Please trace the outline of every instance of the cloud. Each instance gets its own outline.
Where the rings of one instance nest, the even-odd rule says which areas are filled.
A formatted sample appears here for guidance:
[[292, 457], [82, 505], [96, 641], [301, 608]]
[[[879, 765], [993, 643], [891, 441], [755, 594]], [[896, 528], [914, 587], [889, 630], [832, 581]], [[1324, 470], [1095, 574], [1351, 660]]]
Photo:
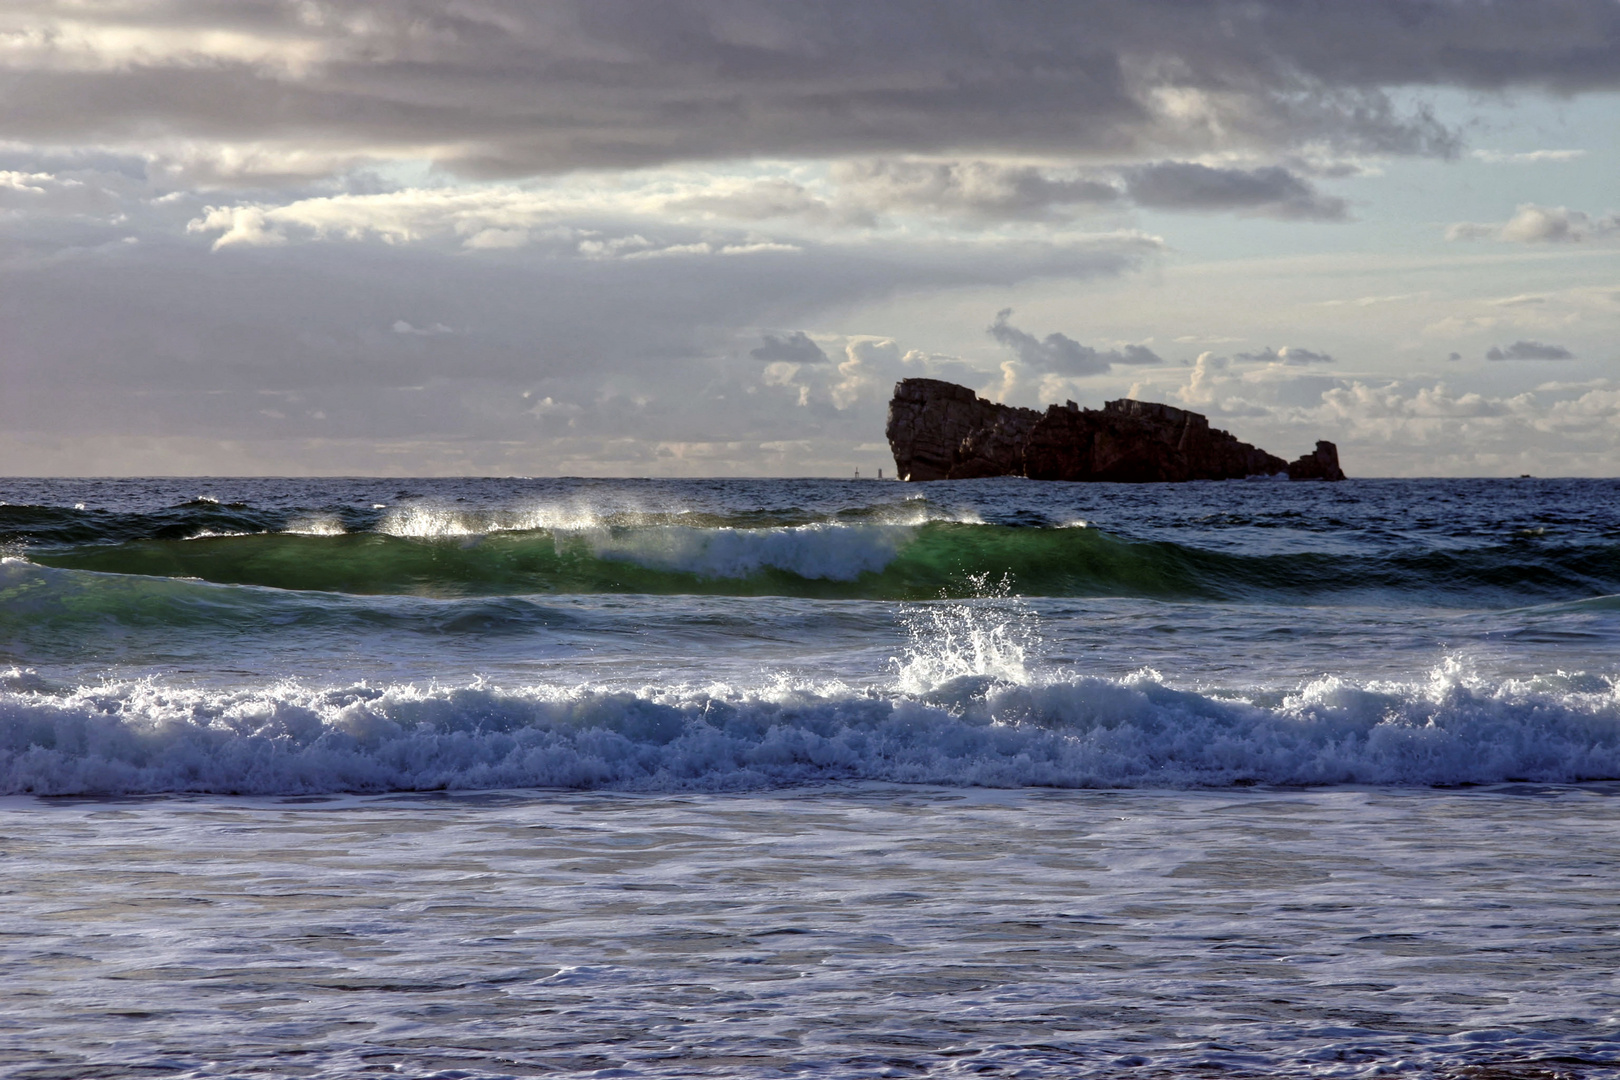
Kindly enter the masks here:
[[770, 334], [763, 335], [763, 344], [749, 352], [755, 359], [775, 363], [799, 364], [804, 363], [828, 363], [829, 359], [824, 351], [803, 330], [784, 335]]
[[1527, 412], [1532, 400], [1527, 394], [1508, 399], [1489, 397], [1476, 392], [1453, 393], [1444, 382], [1410, 389], [1397, 381], [1378, 388], [1356, 381], [1323, 393], [1322, 400], [1329, 411], [1370, 426], [1389, 421], [1429, 421], [1492, 418]]
[[1587, 151], [1583, 149], [1545, 149], [1526, 152], [1507, 152], [1485, 149], [1476, 149], [1471, 152], [1471, 156], [1484, 162], [1496, 164], [1534, 164], [1548, 162], [1566, 162], [1576, 160], [1586, 156]]
[[[582, 218], [602, 219], [647, 214], [649, 204], [641, 192], [620, 193], [617, 199], [596, 200], [580, 190], [533, 190], [504, 186], [412, 188], [386, 192], [311, 197], [277, 205], [207, 206], [185, 226], [188, 234], [220, 233], [211, 247], [280, 245], [292, 240], [380, 241], [389, 245], [456, 242], [464, 250], [485, 251], [530, 247], [594, 259], [649, 259], [676, 256], [781, 254], [802, 251], [799, 244], [737, 232], [728, 237], [693, 238], [693, 230], [674, 225], [681, 238], [655, 239], [626, 227], [617, 235], [568, 222]], [[643, 215], [644, 228], [650, 229], [657, 219]]]
[[234, 245], [261, 246], [283, 244], [287, 239], [286, 235], [275, 229], [265, 208], [254, 206], [232, 207], [206, 207], [202, 216], [187, 223], [186, 233], [220, 232], [211, 248], [215, 251]]
[[1330, 307], [1345, 306], [1369, 307], [1382, 304], [1406, 301], [1427, 297], [1427, 293], [1408, 292], [1399, 294], [1383, 295], [1367, 295], [1350, 300], [1342, 299], [1336, 299], [1321, 301], [1321, 305]]
[[[814, 188], [780, 177], [760, 180], [723, 171], [645, 170], [615, 174], [584, 174], [528, 184], [489, 184], [340, 191], [287, 199], [206, 205], [187, 227], [192, 233], [222, 233], [215, 247], [277, 243], [292, 239], [379, 239], [393, 244], [452, 238], [469, 250], [515, 248], [551, 239], [542, 230], [566, 222], [638, 219], [716, 227], [772, 224], [797, 236], [824, 236], [846, 229], [883, 230], [886, 237], [904, 237], [910, 219], [921, 217], [976, 229], [1011, 223], [1065, 223], [1080, 215], [1127, 209], [1133, 200], [1152, 208], [1243, 213], [1284, 218], [1330, 220], [1344, 217], [1344, 202], [1324, 196], [1282, 168], [1216, 169], [1191, 163], [1163, 162], [1140, 169], [1099, 168], [1088, 172], [987, 161], [833, 161]], [[586, 235], [581, 249], [608, 255], [613, 238]]]
[[1486, 353], [1486, 359], [1492, 361], [1521, 360], [1566, 360], [1574, 358], [1574, 354], [1564, 347], [1525, 340], [1519, 340], [1505, 348], [1493, 347]]
[[[0, 5], [0, 295], [6, 315], [0, 457], [13, 470], [463, 472], [844, 471], [842, 454], [877, 439], [892, 379], [911, 372], [1058, 398], [1129, 376], [1172, 392], [1189, 371], [1160, 364], [1147, 335], [1205, 329], [1197, 348], [1250, 349], [1254, 341], [1309, 340], [1326, 309], [1300, 303], [1413, 288], [1385, 275], [1343, 275], [1330, 291], [1211, 275], [1204, 299], [1221, 317], [1179, 311], [1174, 286], [1186, 260], [1132, 284], [1129, 302], [1088, 294], [1086, 282], [1161, 266], [1168, 244], [1134, 229], [1136, 207], [1313, 221], [1345, 218], [1335, 178], [1374, 171], [1387, 155], [1459, 154], [1460, 137], [1420, 102], [1466, 100], [1426, 89], [1578, 92], [1620, 87], [1620, 12], [1604, 0], [1561, 0], [1539, 5], [1389, 0], [1347, 6], [1251, 0], [1031, 3], [1015, 0], [778, 3], [773, 0], [462, 0], [85, 3]], [[1525, 335], [1597, 356], [1590, 332], [1620, 301], [1489, 307], [1487, 297], [1554, 290], [1548, 280], [1458, 284], [1484, 322], [1436, 337], [1428, 348], [1484, 349]], [[1212, 412], [1305, 409], [1333, 381], [1324, 354], [1287, 346], [1250, 363], [1203, 361]], [[997, 321], [987, 342], [981, 316], [1013, 303], [1026, 311], [1061, 294], [1096, 321], [1090, 344]], [[1326, 328], [1337, 350], [1372, 355], [1379, 332], [1397, 335], [1386, 364], [1403, 362], [1404, 330]], [[1218, 235], [1188, 228], [1185, 255], [1207, 270], [1210, 236], [1259, 255], [1228, 223]], [[1608, 220], [1567, 211], [1561, 239], [1599, 236]], [[1523, 378], [1533, 365], [1494, 365], [1497, 379]]]
[[1512, 218], [1502, 223], [1459, 222], [1447, 227], [1446, 238], [1453, 241], [1492, 239], [1506, 242], [1543, 243], [1580, 242], [1620, 232], [1620, 214], [1612, 213], [1597, 219], [1583, 211], [1526, 203], [1520, 205]]
[[955, 214], [982, 218], [1045, 220], [1077, 205], [1106, 205], [1119, 201], [1121, 189], [1106, 181], [1028, 165], [1015, 165], [987, 161], [945, 162], [878, 160], [837, 163], [831, 174], [841, 194], [865, 210]]
[[1332, 363], [1334, 358], [1329, 354], [1317, 352], [1295, 346], [1284, 346], [1278, 353], [1279, 360], [1286, 365], [1295, 366], [1317, 363]]
[[1613, 472], [1613, 429], [1620, 420], [1620, 392], [1608, 381], [1570, 386], [1548, 385], [1520, 393], [1494, 394], [1454, 387], [1442, 380], [1393, 380], [1385, 383], [1334, 379], [1306, 394], [1297, 394], [1297, 381], [1258, 379], [1258, 371], [1239, 376], [1214, 357], [1200, 357], [1191, 380], [1173, 395], [1188, 405], [1215, 416], [1246, 417], [1242, 436], [1286, 456], [1290, 446], [1308, 446], [1316, 438], [1334, 439], [1356, 475], [1513, 475], [1533, 468], [1607, 475]]
[[492, 227], [479, 230], [470, 236], [463, 242], [463, 246], [471, 250], [490, 250], [526, 247], [533, 239], [530, 229], [525, 228], [498, 228]]
[[404, 319], [394, 321], [390, 329], [397, 334], [420, 336], [433, 336], [454, 333], [452, 329], [444, 324], [436, 322], [424, 327], [416, 327]]
[[1081, 344], [1061, 333], [1054, 332], [1041, 339], [1008, 323], [1013, 309], [1003, 309], [997, 313], [995, 321], [987, 330], [992, 338], [1015, 353], [1019, 361], [1038, 372], [1067, 376], [1083, 376], [1107, 372], [1115, 364], [1135, 366], [1161, 364], [1163, 360], [1148, 347], [1132, 344], [1105, 352]]
[[[973, 384], [981, 377], [951, 356], [897, 357], [858, 348], [854, 367], [841, 341], [828, 363], [805, 363], [782, 385], [765, 385], [761, 362], [737, 347], [740, 327], [820, 327], [835, 312], [846, 337], [866, 329], [857, 307], [944, 290], [1010, 290], [1043, 277], [1075, 282], [1127, 273], [1157, 256], [1161, 243], [1134, 233], [961, 243], [920, 238], [904, 244], [806, 243], [801, 251], [724, 255], [764, 241], [653, 221], [537, 222], [523, 249], [466, 250], [453, 226], [470, 204], [448, 200], [450, 212], [380, 221], [414, 238], [390, 242], [376, 229], [348, 231], [343, 217], [330, 218], [326, 242], [295, 222], [223, 214], [225, 228], [281, 232], [282, 242], [235, 243], [215, 252], [182, 231], [204, 208], [193, 199], [145, 208], [154, 242], [101, 248], [35, 258], [25, 245], [0, 258], [0, 292], [7, 314], [0, 424], [13, 471], [236, 471], [623, 475], [676, 472], [842, 474], [849, 447], [873, 440], [898, 372], [931, 374]], [[707, 243], [710, 255], [587, 258], [576, 249], [592, 230], [602, 242], [641, 235], [649, 246], [624, 245], [622, 254]], [[572, 427], [536, 430], [532, 402], [546, 398], [579, 405]], [[814, 442], [816, 453], [775, 463], [753, 447], [789, 436]], [[261, 389], [300, 393], [303, 405], [263, 402]], [[446, 326], [457, 332], [430, 336], [392, 329], [398, 321], [415, 330]], [[689, 446], [676, 460], [655, 456], [663, 444]], [[273, 424], [259, 411], [269, 405], [286, 416]], [[411, 215], [436, 200], [411, 197]], [[689, 447], [712, 442], [710, 458]]]
[[364, 161], [421, 160], [482, 178], [752, 157], [826, 158], [950, 153], [1139, 160], [1243, 148], [1254, 152], [1455, 153], [1459, 140], [1423, 109], [1401, 105], [1390, 88], [1543, 89], [1568, 93], [1620, 87], [1613, 51], [1620, 15], [1606, 0], [1562, 0], [1554, 4], [1452, 4], [1399, 0], [1335, 7], [1280, 0], [1034, 4], [1008, 0], [911, 0], [782, 4], [766, 0], [673, 0], [655, 5], [614, 0], [371, 3], [366, 0], [277, 5], [225, 5], [205, 0], [172, 0], [158, 5], [12, 5], [0, 14], [9, 81], [0, 138], [40, 144], [175, 148], [173, 159], [195, 177], [288, 179], [344, 170]]
[[677, 214], [686, 213], [748, 221], [788, 218], [798, 218], [814, 223], [832, 222], [844, 224], [867, 225], [872, 223], [870, 217], [857, 209], [841, 209], [814, 195], [803, 185], [782, 177], [727, 185], [715, 185], [711, 190], [669, 198], [664, 205], [666, 210]]
[[[912, 376], [926, 376], [971, 385], [978, 385], [984, 375], [957, 357], [913, 349], [903, 351], [895, 339], [858, 334], [845, 338], [841, 358], [834, 362], [802, 332], [785, 336], [767, 335], [767, 345], [750, 353], [756, 359], [771, 359], [758, 374], [759, 386], [789, 391], [773, 400], [790, 402], [800, 414], [796, 419], [802, 426], [804, 415], [821, 418], [856, 432], [852, 424], [865, 423], [868, 434], [880, 432], [883, 418], [895, 381]], [[809, 359], [810, 350], [815, 349], [815, 359]]]
[[1443, 382], [1416, 384], [1398, 381], [1379, 386], [1353, 382], [1323, 393], [1321, 407], [1303, 414], [1302, 418], [1336, 434], [1342, 451], [1350, 446], [1348, 457], [1365, 459], [1387, 475], [1510, 475], [1534, 469], [1569, 474], [1612, 475], [1614, 467], [1614, 429], [1620, 422], [1620, 391], [1609, 385], [1560, 388], [1548, 387], [1516, 394], [1495, 395], [1453, 390]]
[[1218, 168], [1190, 162], [1163, 161], [1125, 171], [1128, 194], [1139, 205], [1155, 209], [1186, 211], [1230, 210], [1290, 220], [1344, 220], [1348, 214], [1345, 200], [1320, 194], [1310, 183], [1281, 166], [1271, 166], [1249, 170]]
[[8, 189], [12, 191], [43, 195], [46, 191], [46, 184], [55, 184], [56, 178], [49, 173], [40, 172], [28, 173], [12, 170], [0, 171], [0, 189]]
[[983, 160], [933, 161], [879, 159], [836, 163], [831, 170], [837, 202], [847, 207], [844, 217], [862, 214], [871, 222], [881, 213], [928, 214], [988, 222], [1062, 220], [1083, 212], [1118, 209], [1133, 204], [1154, 209], [1206, 212], [1232, 211], [1291, 220], [1344, 220], [1347, 208], [1343, 199], [1323, 195], [1308, 181], [1279, 165], [1252, 169], [1220, 168], [1191, 162], [1163, 161], [1132, 167], [1103, 166], [1085, 170]]
[[383, 193], [345, 194], [300, 199], [281, 205], [257, 204], [205, 207], [201, 215], [186, 224], [188, 233], [222, 232], [212, 247], [216, 250], [233, 245], [281, 244], [294, 235], [312, 239], [376, 239], [395, 244], [442, 238], [459, 238], [469, 246], [485, 248], [514, 246], [489, 237], [523, 235], [526, 242], [532, 238], [529, 230], [552, 224], [577, 206], [544, 193], [508, 187], [474, 188], [411, 188]]
[[1222, 375], [1230, 365], [1230, 359], [1205, 350], [1197, 358], [1187, 384], [1175, 393], [1185, 404], [1209, 406], [1217, 402], [1218, 385], [1223, 381]]
[[1236, 353], [1234, 359], [1250, 362], [1281, 364], [1291, 366], [1299, 366], [1317, 363], [1332, 363], [1334, 358], [1330, 355], [1294, 346], [1286, 346], [1274, 351], [1269, 346], [1257, 353]]

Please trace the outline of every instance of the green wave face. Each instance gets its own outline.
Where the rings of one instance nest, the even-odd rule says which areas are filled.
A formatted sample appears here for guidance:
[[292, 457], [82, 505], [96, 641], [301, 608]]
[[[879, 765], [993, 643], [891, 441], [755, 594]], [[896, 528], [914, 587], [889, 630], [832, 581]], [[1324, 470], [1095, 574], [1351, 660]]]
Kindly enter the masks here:
[[1456, 550], [1412, 549], [1351, 556], [1306, 552], [1248, 556], [1166, 542], [1130, 542], [1093, 528], [1025, 527], [935, 521], [920, 525], [830, 524], [761, 528], [655, 526], [501, 532], [461, 537], [417, 538], [371, 533], [332, 535], [269, 534], [127, 541], [32, 551], [31, 562], [65, 569], [321, 592], [448, 597], [604, 593], [749, 595], [900, 600], [972, 595], [1006, 575], [1019, 593], [1035, 596], [1108, 596], [1200, 600], [1281, 600], [1373, 591], [1406, 593], [1433, 602], [1489, 606], [1576, 599], [1620, 591], [1620, 544], [1595, 544], [1540, 547], [1500, 546]]

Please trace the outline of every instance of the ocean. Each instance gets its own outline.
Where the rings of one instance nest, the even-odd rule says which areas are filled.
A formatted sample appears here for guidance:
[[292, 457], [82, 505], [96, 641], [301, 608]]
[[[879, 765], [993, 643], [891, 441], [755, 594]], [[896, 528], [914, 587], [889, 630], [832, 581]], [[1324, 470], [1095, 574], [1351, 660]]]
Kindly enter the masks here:
[[1620, 1075], [1620, 481], [1567, 479], [1071, 484], [1002, 479], [920, 484], [870, 480], [242, 479], [0, 480], [0, 1077], [211, 1077], [1391, 1076], [1517, 1080]]

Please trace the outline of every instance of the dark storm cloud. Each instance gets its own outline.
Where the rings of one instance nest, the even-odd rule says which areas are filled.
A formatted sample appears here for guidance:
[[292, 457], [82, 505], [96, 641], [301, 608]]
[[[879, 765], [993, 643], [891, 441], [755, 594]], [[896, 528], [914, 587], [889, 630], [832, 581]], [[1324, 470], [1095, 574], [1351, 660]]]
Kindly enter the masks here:
[[1574, 354], [1562, 346], [1526, 340], [1519, 340], [1506, 347], [1493, 347], [1486, 353], [1486, 359], [1492, 361], [1523, 360], [1566, 360], [1574, 358]]
[[1154, 209], [1200, 211], [1238, 211], [1286, 219], [1315, 220], [1342, 220], [1346, 215], [1346, 203], [1342, 199], [1322, 195], [1310, 183], [1282, 167], [1272, 166], [1249, 170], [1218, 168], [1188, 162], [1159, 162], [1126, 171], [1129, 195], [1139, 205]]
[[810, 363], [827, 363], [829, 359], [823, 350], [801, 330], [784, 335], [764, 334], [762, 346], [751, 350], [750, 355], [756, 359], [769, 362]]
[[1011, 309], [1002, 309], [987, 331], [994, 340], [1012, 350], [1020, 361], [1037, 371], [1070, 376], [1078, 376], [1105, 373], [1114, 365], [1150, 365], [1162, 363], [1161, 357], [1142, 345], [1126, 345], [1123, 350], [1101, 351], [1081, 344], [1058, 331], [1041, 338], [1010, 325]]
[[1538, 87], [1563, 92], [1620, 87], [1620, 7], [1608, 0], [1558, 0], [1533, 4], [1456, 0], [1371, 0], [1361, 3], [1150, 0], [1034, 3], [1017, 0], [833, 0], [788, 4], [759, 0], [578, 0], [541, 5], [505, 0], [472, 3], [230, 0], [73, 7], [23, 0], [0, 16], [0, 29], [13, 34], [0, 137], [35, 143], [124, 145], [163, 138], [297, 144], [303, 164], [261, 161], [271, 175], [340, 167], [353, 154], [433, 157], [468, 175], [509, 176], [572, 168], [765, 155], [825, 156], [986, 151], [1136, 157], [1244, 147], [1269, 151], [1315, 141], [1350, 150], [1451, 153], [1456, 139], [1423, 112], [1402, 112], [1385, 93], [1392, 86]]

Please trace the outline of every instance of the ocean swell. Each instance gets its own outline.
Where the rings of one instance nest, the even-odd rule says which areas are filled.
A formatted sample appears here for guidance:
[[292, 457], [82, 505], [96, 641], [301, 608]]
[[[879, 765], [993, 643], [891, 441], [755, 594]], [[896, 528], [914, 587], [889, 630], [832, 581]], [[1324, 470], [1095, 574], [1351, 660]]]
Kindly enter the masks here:
[[42, 565], [112, 574], [178, 578], [306, 591], [444, 596], [544, 593], [606, 593], [754, 595], [901, 600], [972, 595], [964, 583], [976, 575], [1011, 576], [1024, 595], [1242, 601], [1305, 597], [1404, 597], [1438, 605], [1509, 606], [1620, 593], [1620, 545], [1612, 542], [1482, 546], [1460, 549], [1408, 548], [1351, 555], [1317, 552], [1232, 553], [1165, 541], [1133, 541], [1096, 529], [931, 521], [920, 525], [821, 523], [750, 528], [661, 524], [415, 537], [307, 526], [302, 532], [123, 541], [27, 550], [27, 559]]

